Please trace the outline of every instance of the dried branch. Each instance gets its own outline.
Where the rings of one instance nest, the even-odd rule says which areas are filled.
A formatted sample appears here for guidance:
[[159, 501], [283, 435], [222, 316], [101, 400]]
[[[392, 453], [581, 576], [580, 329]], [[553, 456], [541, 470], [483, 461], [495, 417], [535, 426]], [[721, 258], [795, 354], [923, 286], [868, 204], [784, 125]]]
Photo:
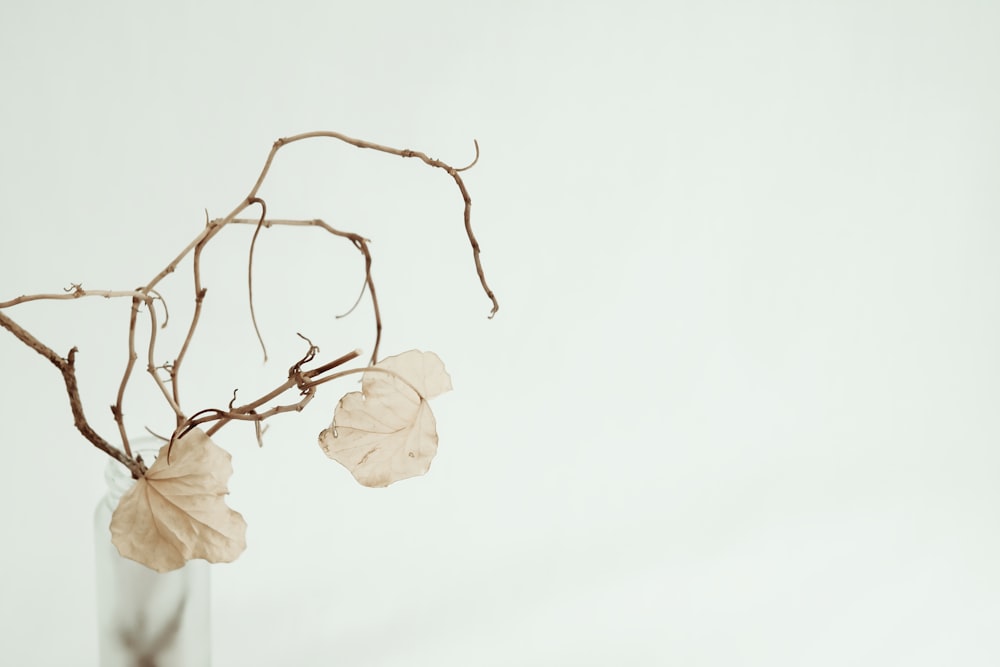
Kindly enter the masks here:
[[147, 299], [149, 295], [144, 291], [84, 290], [80, 284], [75, 284], [64, 293], [50, 294], [25, 295], [0, 303], [0, 309], [32, 301], [47, 300], [73, 300], [85, 297], [92, 297], [115, 298], [121, 297]]
[[95, 446], [120, 462], [130, 470], [133, 477], [137, 479], [145, 474], [145, 466], [139, 461], [133, 459], [109, 443], [92, 428], [86, 418], [80, 397], [75, 370], [75, 359], [77, 348], [72, 348], [66, 358], [61, 357], [51, 349], [21, 327], [6, 314], [0, 311], [0, 325], [7, 329], [16, 337], [51, 362], [62, 374], [68, 395], [75, 426], [82, 435]]
[[[208, 290], [202, 286], [200, 274], [200, 261], [202, 252], [208, 240], [206, 236], [194, 246], [193, 265], [193, 282], [195, 294], [195, 304], [189, 328], [180, 350], [171, 367], [170, 374], [175, 404], [180, 405], [179, 372], [180, 368], [191, 342], [200, 319], [204, 300]], [[184, 420], [181, 415], [177, 415], [176, 425], [179, 426]]]
[[[124, 422], [124, 396], [138, 358], [136, 336], [139, 309], [145, 303], [150, 320], [149, 338], [146, 345], [146, 369], [175, 414], [176, 424], [174, 434], [187, 431], [202, 423], [215, 422], [209, 431], [209, 436], [230, 421], [253, 421], [259, 441], [262, 420], [279, 413], [300, 410], [314, 397], [316, 386], [364, 369], [333, 370], [361, 355], [357, 350], [310, 370], [303, 370], [302, 366], [313, 361], [318, 350], [310, 341], [308, 353], [290, 369], [286, 381], [255, 401], [225, 410], [200, 411], [188, 419], [180, 407], [180, 371], [199, 323], [207, 290], [201, 283], [201, 261], [204, 248], [228, 224], [253, 224], [255, 228], [249, 251], [247, 279], [252, 323], [267, 360], [267, 354], [254, 309], [253, 288], [253, 255], [261, 229], [275, 225], [316, 227], [350, 241], [364, 257], [365, 287], [372, 300], [375, 325], [375, 339], [368, 369], [376, 368], [382, 331], [382, 320], [371, 270], [372, 260], [368, 239], [358, 234], [335, 229], [321, 220], [267, 220], [265, 204], [258, 193], [271, 168], [275, 156], [282, 147], [305, 139], [327, 137], [355, 146], [407, 158], [416, 158], [430, 166], [442, 169], [452, 177], [461, 192], [464, 204], [463, 218], [479, 280], [492, 305], [489, 317], [494, 316], [500, 306], [486, 280], [480, 257], [480, 247], [471, 227], [471, 199], [460, 174], [475, 165], [479, 157], [479, 145], [475, 142], [476, 156], [469, 165], [458, 169], [418, 151], [394, 148], [352, 138], [336, 132], [310, 132], [279, 139], [273, 144], [257, 179], [247, 196], [224, 218], [206, 221], [205, 226], [186, 247], [144, 286], [136, 290], [86, 290], [79, 284], [73, 284], [61, 294], [25, 295], [0, 303], [0, 309], [38, 300], [71, 300], [88, 296], [127, 297], [132, 300], [129, 320], [128, 357], [112, 410], [125, 452], [110, 445], [92, 429], [84, 416], [75, 374], [75, 347], [65, 360], [0, 311], [0, 323], [19, 339], [54, 364], [63, 376], [77, 429], [94, 445], [128, 467], [135, 478], [141, 476], [146, 468], [138, 457], [133, 457]], [[192, 252], [194, 308], [185, 338], [173, 362], [157, 365], [155, 359], [158, 330], [166, 326], [170, 311], [156, 288]], [[261, 409], [291, 389], [298, 389], [300, 398], [296, 401]], [[261, 204], [261, 215], [255, 220], [237, 217], [253, 204]], [[164, 304], [164, 322], [160, 327], [154, 303], [157, 299]], [[162, 378], [159, 369], [166, 369], [167, 381]]]
[[[228, 563], [245, 548], [245, 520], [222, 501], [232, 469], [230, 455], [208, 439], [228, 422], [252, 422], [257, 443], [262, 446], [266, 420], [279, 414], [302, 411], [315, 397], [319, 386], [351, 374], [364, 373], [361, 392], [350, 392], [338, 402], [331, 426], [320, 434], [319, 443], [327, 455], [348, 467], [356, 479], [367, 486], [382, 486], [426, 472], [437, 449], [437, 432], [427, 399], [451, 389], [451, 379], [436, 354], [414, 350], [379, 360], [382, 320], [373, 278], [369, 240], [359, 234], [338, 230], [320, 220], [267, 220], [267, 204], [257, 195], [279, 150], [283, 146], [309, 138], [328, 137], [353, 145], [407, 158], [414, 157], [451, 175], [462, 195], [464, 223], [480, 283], [492, 303], [491, 318], [500, 307], [485, 278], [478, 243], [471, 227], [471, 199], [460, 174], [478, 162], [479, 145], [472, 163], [459, 169], [417, 151], [387, 147], [332, 132], [311, 132], [276, 140], [249, 194], [225, 217], [211, 221], [206, 210], [204, 229], [147, 284], [133, 291], [87, 290], [75, 282], [58, 294], [24, 295], [0, 304], [0, 325], [57, 367], [63, 378], [76, 428], [89, 442], [128, 468], [137, 483], [125, 494], [111, 517], [112, 541], [121, 553], [159, 571], [173, 570], [192, 558]], [[181, 407], [180, 373], [201, 319], [207, 289], [202, 284], [202, 258], [205, 247], [229, 224], [254, 224], [247, 259], [247, 287], [252, 325], [267, 362], [268, 355], [255, 310], [253, 262], [261, 229], [274, 226], [315, 227], [351, 242], [364, 257], [364, 284], [348, 314], [357, 308], [366, 291], [371, 296], [376, 336], [367, 367], [342, 368], [362, 354], [357, 349], [311, 368], [321, 350], [308, 338], [298, 333], [308, 346], [302, 357], [288, 368], [287, 377], [270, 391], [238, 407], [236, 390], [225, 409], [207, 408], [187, 417]], [[126, 363], [111, 410], [123, 448], [113, 447], [90, 426], [83, 409], [76, 374], [76, 346], [63, 358], [7, 316], [1, 309], [30, 301], [78, 299], [87, 296], [130, 297]], [[167, 453], [148, 468], [131, 449], [124, 418], [125, 395], [138, 359], [138, 318], [144, 304], [150, 321], [145, 354], [146, 370], [174, 413], [175, 425], [161, 450]], [[156, 361], [158, 336], [171, 315], [157, 286], [191, 254], [194, 306], [183, 342], [173, 361]], [[259, 203], [261, 213], [257, 219], [240, 218], [241, 212]], [[155, 300], [163, 303], [163, 322], [160, 326]], [[167, 469], [176, 442], [178, 463]], [[210, 423], [207, 433], [197, 428]]]
[[183, 413], [179, 405], [174, 401], [172, 393], [167, 388], [157, 371], [158, 367], [155, 361], [155, 350], [158, 330], [156, 313], [154, 308], [149, 307], [147, 308], [150, 318], [150, 335], [147, 350], [147, 371], [152, 377], [154, 382], [161, 392], [168, 404], [179, 419], [183, 419]]
[[139, 307], [141, 300], [133, 297], [129, 321], [128, 360], [118, 391], [116, 403], [111, 406], [114, 419], [118, 426], [119, 432], [126, 455], [131, 458], [132, 454], [124, 423], [123, 403], [125, 390], [138, 356], [135, 350], [135, 333]]
[[[193, 416], [178, 432], [177, 437], [181, 437], [192, 428], [200, 424], [218, 420], [218, 422], [205, 432], [210, 437], [226, 424], [235, 419], [261, 421], [267, 417], [248, 417], [248, 415], [258, 415], [255, 410], [294, 388], [298, 388], [303, 395], [312, 390], [311, 381], [316, 378], [360, 356], [361, 351], [356, 349], [316, 368], [303, 372], [300, 367], [305, 358], [290, 369], [287, 380], [277, 387], [255, 400], [242, 406], [228, 410], [210, 409], [201, 412], [210, 412], [217, 416], [213, 418], [198, 418], [200, 421]], [[294, 410], [296, 405], [303, 407], [311, 399], [311, 395], [306, 402], [293, 404], [273, 414]], [[351, 372], [359, 372], [363, 369], [355, 369]]]
[[169, 311], [166, 300], [162, 296], [157, 290], [149, 290], [149, 295], [152, 297], [153, 301], [157, 301], [162, 304], [164, 311], [164, 320], [160, 327], [161, 329], [165, 329], [169, 322]]

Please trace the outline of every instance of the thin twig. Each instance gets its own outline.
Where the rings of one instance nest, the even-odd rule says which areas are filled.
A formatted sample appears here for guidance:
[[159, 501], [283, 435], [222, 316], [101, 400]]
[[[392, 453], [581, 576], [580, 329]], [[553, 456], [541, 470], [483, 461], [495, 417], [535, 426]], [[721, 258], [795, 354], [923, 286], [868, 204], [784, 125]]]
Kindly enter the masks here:
[[150, 318], [150, 335], [147, 350], [147, 371], [152, 377], [156, 385], [179, 420], [183, 420], [184, 416], [183, 412], [164, 383], [157, 371], [157, 366], [154, 359], [158, 328], [156, 314], [154, 308], [148, 306], [147, 310]]
[[148, 292], [154, 299], [162, 304], [164, 311], [164, 320], [160, 327], [161, 329], [165, 329], [169, 322], [169, 311], [166, 300], [163, 297], [156, 289], [152, 289]]
[[[350, 375], [372, 371], [384, 373], [392, 376], [407, 385], [421, 400], [425, 400], [419, 389], [404, 377], [391, 370], [377, 366], [371, 366], [348, 369], [317, 379], [311, 379], [335, 367], [336, 361], [317, 369], [302, 373], [302, 378], [292, 378], [252, 403], [234, 409], [224, 410], [213, 408], [203, 410], [189, 418], [183, 426], [178, 428], [175, 439], [179, 439], [198, 426], [212, 422], [217, 422], [205, 432], [210, 437], [223, 426], [232, 421], [250, 421], [259, 423], [278, 414], [295, 411], [299, 412], [314, 398], [316, 386]], [[296, 386], [300, 387], [302, 399], [294, 403], [279, 405], [258, 413], [257, 408], [270, 401]], [[351, 358], [357, 355], [344, 355]]]
[[248, 266], [248, 282], [249, 304], [252, 323], [263, 353], [264, 363], [266, 363], [268, 359], [267, 349], [260, 330], [255, 313], [253, 291], [253, 261], [255, 245], [265, 218], [266, 218], [266, 203], [258, 197], [253, 197], [250, 202], [261, 206], [261, 214], [257, 225], [256, 225], [249, 249]]
[[[204, 433], [210, 437], [218, 430], [231, 421], [250, 421], [258, 423], [285, 412], [300, 412], [315, 396], [314, 389], [320, 385], [346, 376], [373, 371], [393, 376], [411, 389], [422, 400], [426, 400], [414, 384], [395, 371], [379, 366], [369, 366], [361, 368], [350, 368], [316, 380], [297, 382], [291, 379], [253, 402], [235, 409], [223, 410], [216, 408], [208, 408], [192, 415], [174, 436], [174, 440], [182, 438], [193, 429], [213, 421], [218, 422]], [[302, 391], [299, 402], [276, 406], [263, 412], [257, 412], [256, 408], [286, 392], [297, 385]], [[313, 371], [313, 378], [318, 373]]]
[[[285, 382], [253, 401], [237, 408], [231, 408], [227, 411], [211, 409], [220, 421], [207, 431], [206, 435], [211, 436], [232, 419], [247, 419], [246, 415], [256, 414], [256, 410], [260, 407], [297, 386], [303, 395], [312, 390], [310, 384], [312, 379], [324, 374], [360, 356], [361, 351], [356, 349], [316, 368], [306, 371], [302, 371], [297, 364], [290, 369], [289, 376]], [[201, 423], [215, 420], [205, 418]], [[294, 406], [281, 410], [286, 411], [294, 409]], [[231, 415], [244, 415], [239, 418]]]
[[147, 294], [141, 290], [134, 291], [98, 290], [85, 290], [79, 285], [74, 285], [69, 292], [55, 294], [49, 293], [45, 294], [25, 295], [0, 303], [0, 309], [28, 302], [42, 300], [73, 300], [85, 297], [121, 298], [119, 297], [147, 299]]
[[115, 404], [111, 408], [115, 421], [118, 427], [125, 454], [131, 458], [132, 454], [124, 423], [123, 401], [126, 387], [138, 357], [135, 348], [135, 335], [139, 306], [142, 301], [138, 298], [133, 298], [131, 307], [129, 324], [128, 357], [127, 364], [120, 383]]
[[[175, 403], [180, 406], [179, 371], [191, 342], [200, 319], [204, 300], [208, 290], [202, 286], [200, 274], [200, 261], [202, 252], [207, 242], [207, 236], [194, 245], [194, 253], [192, 262], [193, 270], [193, 282], [195, 294], [195, 303], [191, 321], [189, 325], [187, 334], [170, 370], [173, 394]], [[178, 414], [176, 423], [178, 427], [184, 420]]]
[[362, 286], [355, 301], [348, 310], [341, 314], [336, 315], [334, 319], [341, 319], [346, 317], [355, 311], [360, 304], [365, 294], [368, 284], [366, 279]]

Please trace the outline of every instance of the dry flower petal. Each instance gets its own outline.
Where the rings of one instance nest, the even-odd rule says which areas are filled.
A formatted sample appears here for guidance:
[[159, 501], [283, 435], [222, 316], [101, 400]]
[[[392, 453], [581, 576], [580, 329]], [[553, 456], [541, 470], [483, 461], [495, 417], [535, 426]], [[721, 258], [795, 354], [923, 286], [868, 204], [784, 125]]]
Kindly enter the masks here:
[[383, 360], [375, 366], [391, 372], [369, 370], [363, 376], [362, 391], [346, 394], [337, 405], [332, 426], [320, 433], [319, 442], [325, 453], [345, 466], [363, 486], [384, 487], [396, 481], [426, 473], [437, 450], [438, 439], [435, 419], [426, 400], [451, 389], [451, 381], [440, 359], [435, 353], [412, 350]]
[[227, 483], [232, 473], [231, 455], [216, 445], [199, 429], [194, 429], [173, 444], [168, 465], [166, 444], [161, 448], [157, 459], [142, 478], [124, 494], [112, 516], [111, 525], [112, 541], [122, 556], [139, 562], [159, 572], [174, 570], [182, 566], [189, 560], [201, 558], [211, 562], [231, 562], [244, 551], [246, 524], [243, 517], [225, 504], [224, 497], [228, 492]]

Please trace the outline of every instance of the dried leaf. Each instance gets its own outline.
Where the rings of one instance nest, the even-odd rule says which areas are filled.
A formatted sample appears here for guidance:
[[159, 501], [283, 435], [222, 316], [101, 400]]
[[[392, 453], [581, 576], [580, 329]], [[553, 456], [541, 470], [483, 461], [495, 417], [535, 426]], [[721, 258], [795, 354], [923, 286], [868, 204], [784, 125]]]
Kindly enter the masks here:
[[177, 569], [189, 560], [201, 558], [211, 562], [232, 562], [244, 551], [246, 524], [243, 517], [225, 504], [224, 497], [228, 492], [227, 483], [232, 473], [231, 457], [228, 452], [214, 444], [201, 429], [194, 429], [173, 444], [168, 465], [166, 444], [160, 451], [157, 459], [142, 478], [124, 494], [112, 516], [111, 527], [112, 541], [121, 555], [161, 572]]
[[451, 389], [451, 380], [441, 360], [434, 353], [412, 350], [383, 360], [375, 366], [392, 372], [366, 371], [362, 381], [362, 392], [352, 392], [343, 397], [336, 408], [333, 422], [330, 427], [320, 433], [319, 442], [325, 453], [345, 466], [363, 486], [384, 487], [396, 481], [426, 473], [437, 450], [438, 439], [435, 419], [426, 400]]

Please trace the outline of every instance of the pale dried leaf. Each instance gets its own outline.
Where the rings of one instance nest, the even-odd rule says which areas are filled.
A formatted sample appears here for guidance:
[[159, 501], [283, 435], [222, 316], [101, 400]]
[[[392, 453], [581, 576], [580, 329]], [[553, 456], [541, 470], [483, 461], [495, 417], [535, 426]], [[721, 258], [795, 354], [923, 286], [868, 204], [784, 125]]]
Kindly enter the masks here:
[[121, 555], [161, 572], [177, 569], [189, 560], [201, 558], [211, 562], [231, 562], [244, 551], [246, 524], [243, 517], [225, 504], [224, 497], [228, 492], [227, 483], [232, 473], [231, 457], [228, 452], [214, 444], [201, 429], [194, 429], [174, 443], [167, 463], [167, 446], [162, 447], [157, 458], [144, 477], [123, 495], [112, 517], [111, 526], [112, 541]]
[[346, 467], [363, 486], [384, 487], [396, 481], [426, 473], [437, 450], [438, 441], [435, 418], [426, 400], [451, 389], [451, 381], [440, 359], [435, 353], [412, 350], [383, 360], [375, 366], [392, 372], [369, 370], [363, 376], [362, 391], [346, 394], [337, 405], [332, 426], [320, 433], [319, 442], [325, 453]]

